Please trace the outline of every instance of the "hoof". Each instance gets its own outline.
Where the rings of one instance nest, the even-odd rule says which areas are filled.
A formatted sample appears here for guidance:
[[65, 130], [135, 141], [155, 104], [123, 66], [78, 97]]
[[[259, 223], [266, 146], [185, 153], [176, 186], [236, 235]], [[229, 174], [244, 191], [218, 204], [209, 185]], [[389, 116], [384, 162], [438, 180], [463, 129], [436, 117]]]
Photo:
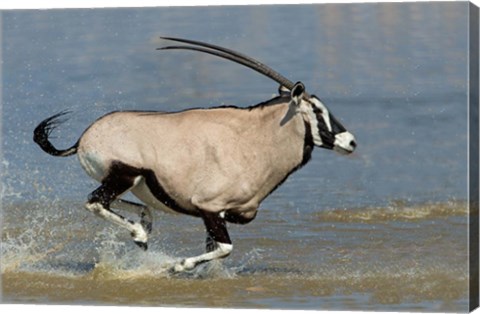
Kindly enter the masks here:
[[143, 251], [147, 251], [148, 247], [148, 244], [146, 242], [134, 241], [135, 244], [140, 247]]
[[145, 230], [146, 230], [147, 234], [151, 234], [152, 230], [152, 223], [150, 222], [146, 222], [142, 221], [141, 224]]
[[170, 268], [169, 272], [172, 274], [176, 274], [184, 272], [192, 269], [195, 268], [195, 264], [192, 263], [185, 259], [180, 262], [181, 263], [177, 263], [172, 267]]
[[179, 265], [174, 265], [176, 266], [171, 267], [168, 272], [171, 275], [178, 275], [185, 274], [187, 270], [183, 268], [178, 266]]
[[132, 226], [133, 231], [132, 229], [131, 236], [132, 236], [135, 243], [136, 244], [141, 248], [146, 251], [148, 247], [147, 244], [148, 237], [147, 233], [143, 227], [143, 226], [138, 223], [134, 223]]

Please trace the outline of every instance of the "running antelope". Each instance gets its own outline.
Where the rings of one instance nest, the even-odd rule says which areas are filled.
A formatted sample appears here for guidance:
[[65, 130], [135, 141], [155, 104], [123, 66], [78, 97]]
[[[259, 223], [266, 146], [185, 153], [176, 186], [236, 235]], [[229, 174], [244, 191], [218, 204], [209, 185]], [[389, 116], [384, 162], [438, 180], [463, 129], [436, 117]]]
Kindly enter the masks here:
[[[232, 250], [232, 243], [225, 223], [246, 224], [255, 218], [259, 204], [294, 172], [309, 161], [314, 145], [344, 154], [352, 153], [356, 146], [355, 139], [330, 112], [318, 97], [308, 94], [301, 82], [294, 83], [260, 62], [237, 52], [217, 46], [185, 39], [164, 37], [163, 39], [181, 43], [157, 49], [162, 50], [191, 50], [206, 53], [244, 65], [266, 76], [280, 84], [279, 95], [269, 100], [246, 108], [228, 107], [218, 107], [205, 109], [193, 109], [177, 112], [119, 111], [106, 114], [88, 127], [73, 146], [63, 150], [55, 148], [49, 140], [49, 135], [61, 123], [66, 112], [61, 112], [42, 121], [34, 130], [34, 140], [42, 150], [51, 155], [64, 157], [77, 154], [83, 169], [93, 178], [102, 184], [90, 194], [85, 206], [87, 210], [130, 231], [135, 243], [143, 249], [147, 250], [147, 239], [152, 227], [151, 208], [201, 217], [207, 232], [206, 253], [181, 260], [172, 267], [172, 271], [179, 272], [192, 269], [199, 264], [228, 256]], [[134, 222], [114, 212], [112, 208], [134, 212], [140, 216], [140, 222]], [[128, 191], [132, 192], [144, 205], [123, 200], [119, 198]]]

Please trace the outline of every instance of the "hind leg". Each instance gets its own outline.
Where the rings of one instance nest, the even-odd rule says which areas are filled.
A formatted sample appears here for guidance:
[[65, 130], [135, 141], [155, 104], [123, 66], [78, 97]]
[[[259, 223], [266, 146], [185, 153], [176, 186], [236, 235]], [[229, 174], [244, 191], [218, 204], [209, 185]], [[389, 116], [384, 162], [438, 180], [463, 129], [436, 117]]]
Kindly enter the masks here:
[[153, 217], [152, 213], [150, 208], [144, 205], [129, 201], [121, 199], [116, 199], [111, 203], [110, 207], [131, 212], [139, 215], [140, 219], [140, 223], [144, 228], [149, 235], [152, 231]]
[[110, 206], [115, 199], [135, 186], [141, 178], [140, 173], [125, 170], [123, 166], [119, 164], [113, 164], [107, 176], [102, 181], [101, 186], [91, 193], [88, 201], [85, 206], [88, 210], [100, 217], [117, 225], [128, 230], [133, 238], [134, 242], [140, 247], [145, 250], [148, 248], [147, 244], [148, 236], [146, 231], [142, 224], [131, 221], [116, 213], [111, 210]]

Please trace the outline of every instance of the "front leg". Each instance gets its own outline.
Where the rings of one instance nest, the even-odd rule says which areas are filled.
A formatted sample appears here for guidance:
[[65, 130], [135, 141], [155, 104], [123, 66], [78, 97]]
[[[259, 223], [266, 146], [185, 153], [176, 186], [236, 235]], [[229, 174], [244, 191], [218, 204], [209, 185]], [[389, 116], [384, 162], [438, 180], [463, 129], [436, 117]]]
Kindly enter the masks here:
[[207, 253], [198, 256], [187, 258], [183, 260], [172, 268], [172, 272], [180, 272], [193, 269], [198, 265], [209, 261], [226, 257], [231, 253], [233, 246], [229, 236], [224, 218], [218, 213], [214, 213], [203, 211], [202, 210], [201, 215], [207, 230]]

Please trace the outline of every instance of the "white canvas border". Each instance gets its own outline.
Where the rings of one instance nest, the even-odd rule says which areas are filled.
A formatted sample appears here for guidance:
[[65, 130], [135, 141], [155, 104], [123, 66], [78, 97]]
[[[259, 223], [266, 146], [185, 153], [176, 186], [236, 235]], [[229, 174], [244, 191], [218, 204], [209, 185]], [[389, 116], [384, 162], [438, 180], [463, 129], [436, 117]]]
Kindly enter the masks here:
[[[60, 1], [44, 0], [22, 0], [8, 1], [9, 0], [0, 2], [0, 10], [25, 9], [51, 9], [74, 8], [95, 8], [138, 7], [179, 6], [235, 5], [284, 4], [341, 3], [364, 3], [387, 2], [431, 2], [429, 1], [407, 0], [391, 0], [387, 1], [369, 0], [243, 0], [176, 0], [173, 5], [171, 1], [161, 0], [75, 0], [64, 0]], [[58, 314], [82, 314], [86, 312], [90, 314], [110, 313], [121, 314], [130, 314], [133, 312], [140, 314], [158, 314], [160, 311], [163, 314], [179, 314], [187, 312], [198, 314], [258, 314], [262, 313], [275, 314], [304, 314], [308, 312], [297, 310], [264, 310], [236, 309], [194, 308], [150, 307], [108, 306], [51, 305], [10, 305], [0, 304], [0, 312], [7, 314], [13, 313]], [[366, 313], [385, 314], [396, 313], [394, 312], [367, 312], [337, 311], [313, 311], [318, 314], [341, 313], [347, 314], [356, 313]], [[480, 7], [480, 0], [471, 0], [470, 2]], [[435, 2], [450, 2], [453, 0], [435, 0]], [[480, 313], [480, 308], [473, 313]]]
[[[0, 5], [0, 9], [49, 9], [72, 8], [84, 8], [127, 7], [145, 7], [168, 6], [194, 6], [217, 5], [247, 5], [270, 4], [301, 4], [324, 3], [363, 3], [386, 2], [420, 2], [415, 0], [391, 0], [387, 1], [371, 0], [243, 0], [177, 0], [173, 3], [165, 0], [140, 0], [136, 1], [130, 0], [66, 0], [59, 1], [45, 0], [16, 0], [14, 1], [3, 1]], [[480, 0], [472, 0], [471, 2], [479, 7]], [[453, 0], [435, 0], [435, 2], [450, 2]], [[419, 1], [422, 2], [430, 2], [428, 1]]]

